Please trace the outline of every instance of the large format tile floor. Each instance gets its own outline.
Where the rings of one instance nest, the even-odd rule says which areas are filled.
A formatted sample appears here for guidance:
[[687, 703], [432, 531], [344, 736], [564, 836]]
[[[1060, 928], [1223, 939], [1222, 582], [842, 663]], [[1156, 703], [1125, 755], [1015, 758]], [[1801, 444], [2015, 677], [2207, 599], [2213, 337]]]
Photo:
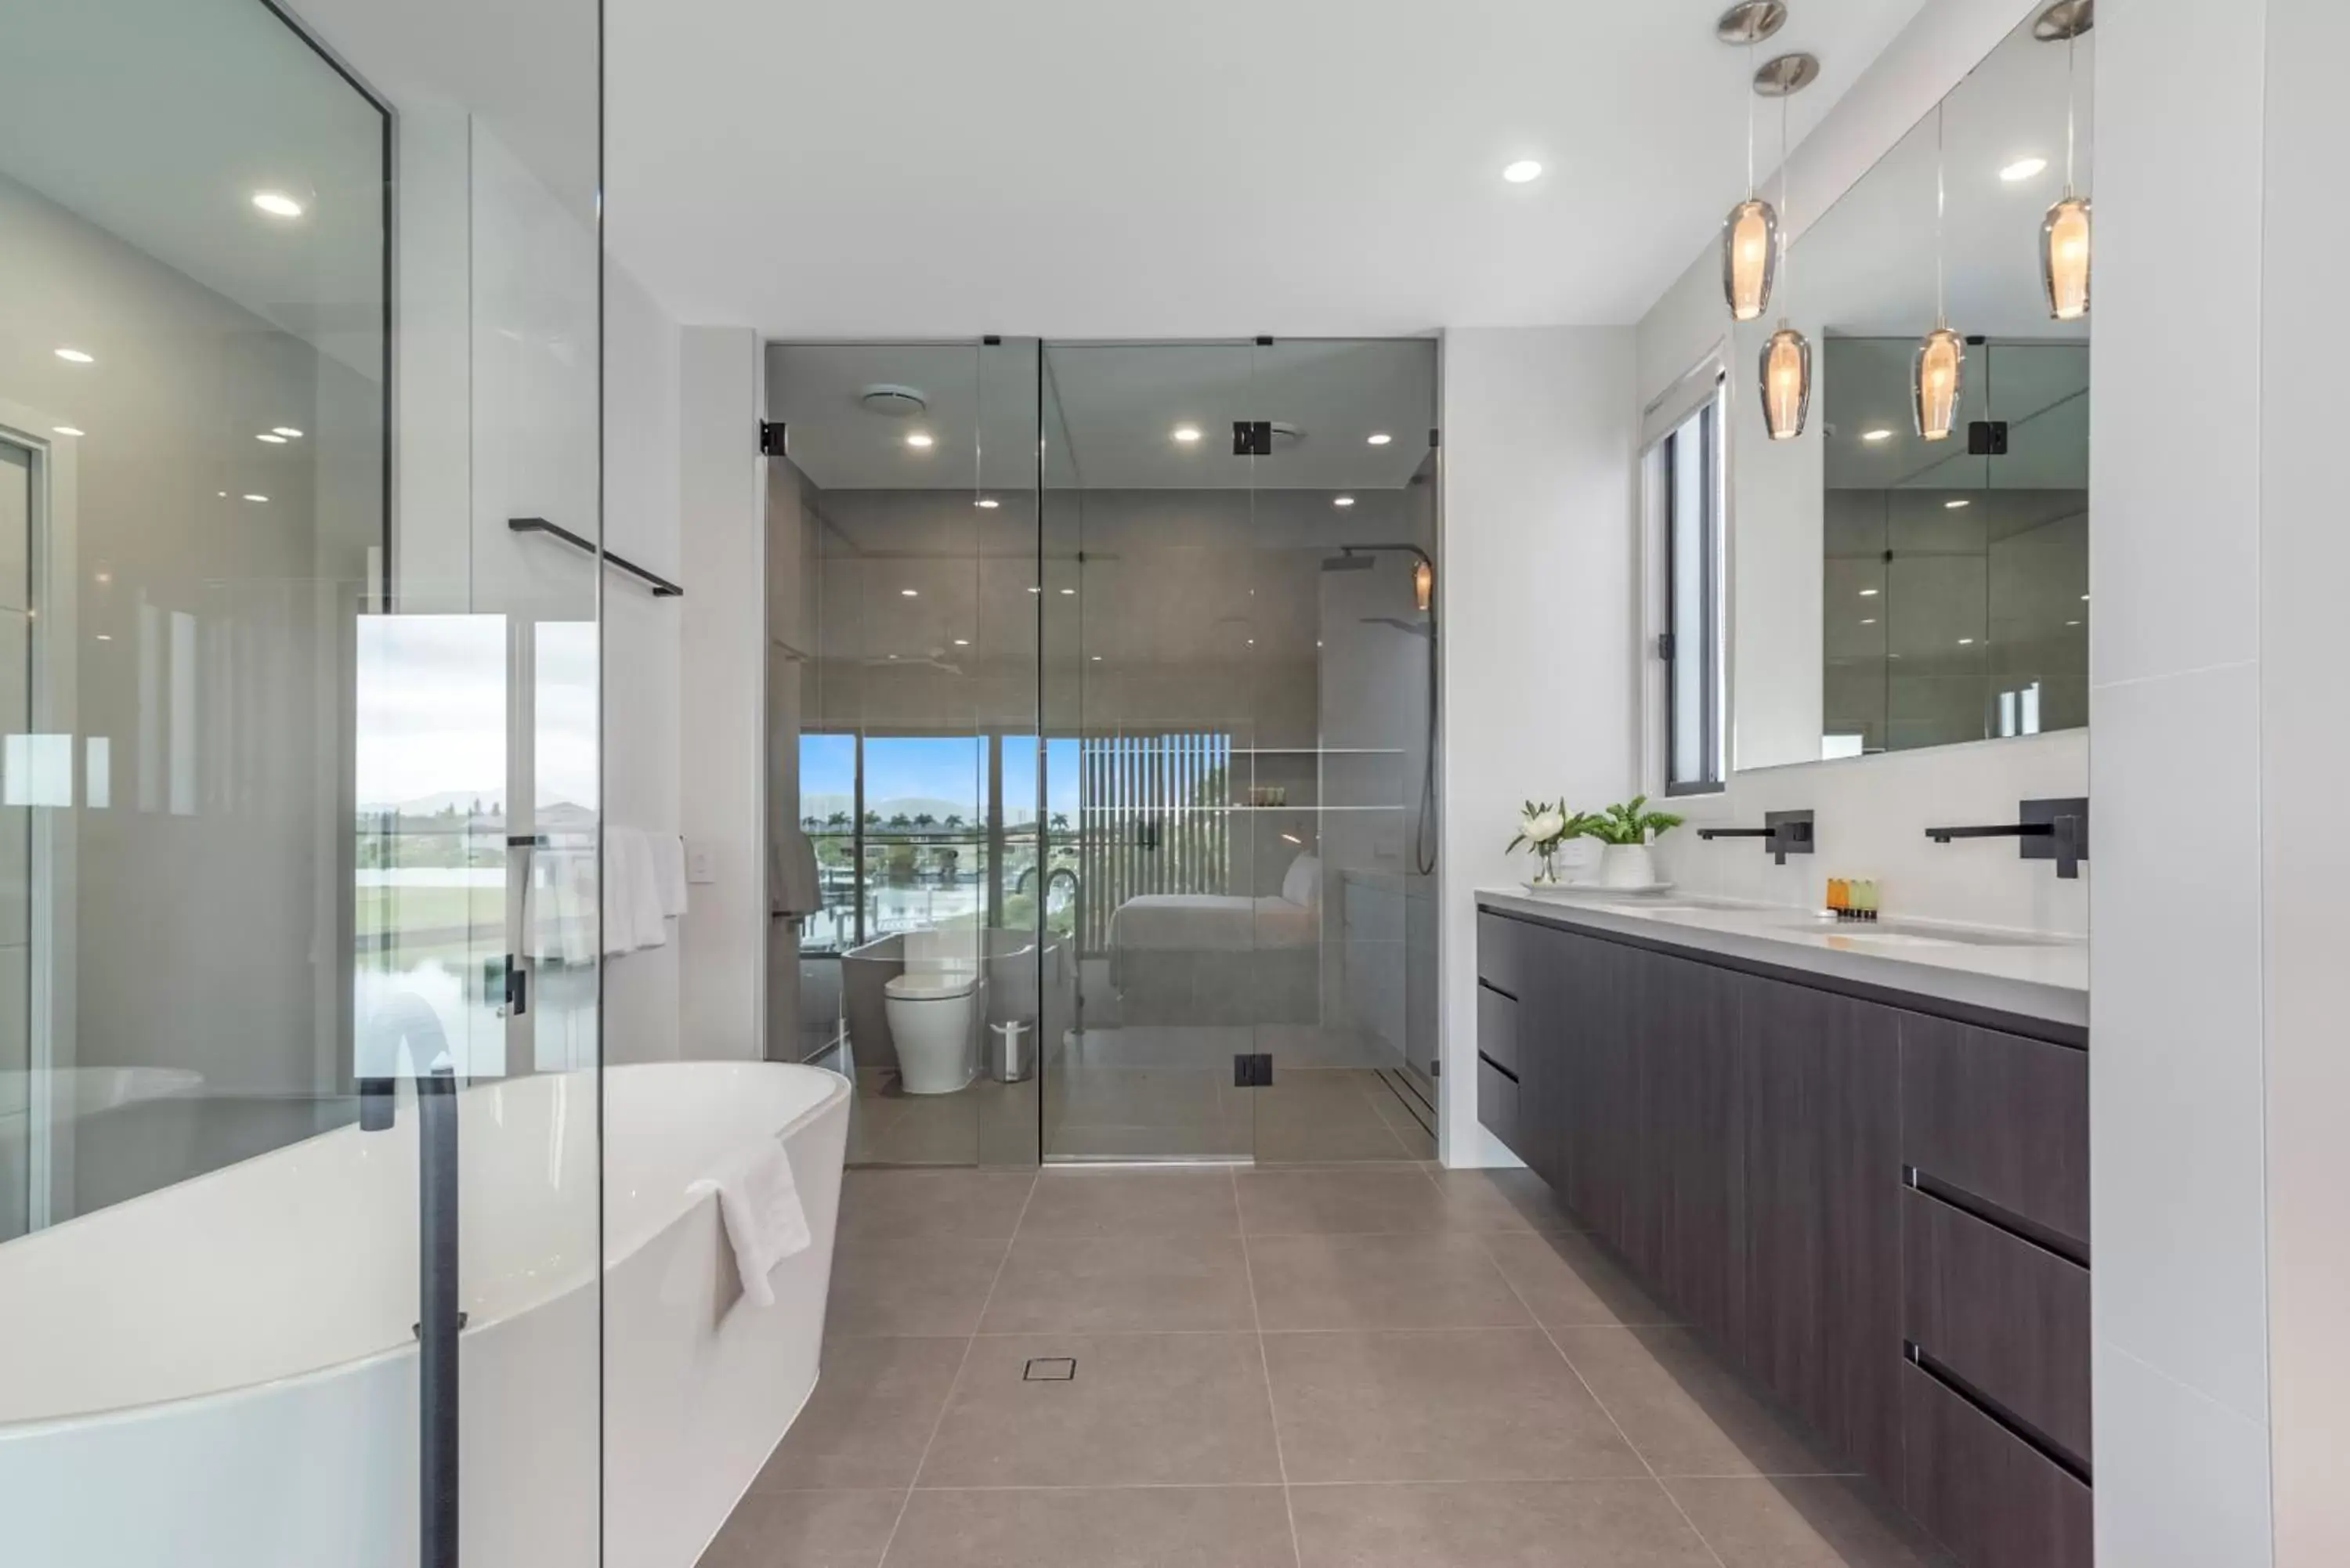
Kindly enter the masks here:
[[809, 1405], [707, 1556], [703, 1568], [1922, 1568], [1943, 1563], [1807, 1438], [1628, 1282], [1525, 1172], [1449, 1172], [1410, 1164], [1385, 1168], [1258, 1170], [850, 1171], [844, 1193], [823, 1376]]

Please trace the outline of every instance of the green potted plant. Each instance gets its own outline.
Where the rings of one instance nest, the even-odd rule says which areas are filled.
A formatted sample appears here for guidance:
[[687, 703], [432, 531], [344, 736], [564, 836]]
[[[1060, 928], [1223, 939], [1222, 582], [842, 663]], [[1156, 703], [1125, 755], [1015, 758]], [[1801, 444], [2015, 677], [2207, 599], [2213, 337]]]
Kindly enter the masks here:
[[1585, 833], [1604, 845], [1598, 879], [1600, 887], [1618, 890], [1647, 889], [1659, 885], [1649, 846], [1656, 836], [1681, 825], [1682, 816], [1647, 809], [1647, 796], [1639, 795], [1586, 819]]
[[1597, 818], [1568, 810], [1563, 798], [1555, 804], [1530, 801], [1524, 803], [1518, 831], [1507, 846], [1511, 852], [1525, 846], [1538, 858], [1539, 866], [1527, 885], [1534, 888], [1555, 888], [1564, 883], [1556, 857], [1564, 844], [1586, 835]]

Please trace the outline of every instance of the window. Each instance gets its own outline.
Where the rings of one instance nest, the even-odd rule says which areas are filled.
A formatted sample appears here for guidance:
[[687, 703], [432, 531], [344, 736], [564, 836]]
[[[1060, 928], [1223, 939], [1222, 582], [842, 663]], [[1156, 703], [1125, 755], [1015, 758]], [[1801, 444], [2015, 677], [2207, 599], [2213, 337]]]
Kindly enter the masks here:
[[1711, 395], [1650, 450], [1648, 485], [1656, 504], [1665, 562], [1662, 628], [1655, 649], [1664, 669], [1665, 787], [1669, 795], [1712, 792], [1722, 788], [1725, 776], [1722, 399], [1719, 383]]

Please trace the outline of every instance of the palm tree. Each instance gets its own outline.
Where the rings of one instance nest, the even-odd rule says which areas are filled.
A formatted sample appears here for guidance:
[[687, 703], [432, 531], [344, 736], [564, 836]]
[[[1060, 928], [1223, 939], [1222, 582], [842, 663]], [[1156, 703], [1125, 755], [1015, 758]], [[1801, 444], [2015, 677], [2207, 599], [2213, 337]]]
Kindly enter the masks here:
[[943, 826], [951, 832], [959, 831], [965, 826], [965, 819], [961, 814], [951, 814], [944, 819]]
[[870, 828], [878, 828], [882, 825], [883, 819], [879, 812], [868, 810], [865, 815], [865, 826]]
[[850, 814], [845, 810], [835, 810], [826, 820], [827, 826], [836, 830], [846, 829], [850, 824], [851, 820]]
[[910, 821], [907, 814], [901, 812], [893, 814], [889, 819], [888, 826], [894, 830], [902, 831], [910, 826]]
[[801, 824], [803, 830], [811, 833], [818, 830], [822, 825], [821, 819], [812, 813], [803, 817]]
[[1069, 824], [1069, 819], [1067, 814], [1060, 812], [1052, 813], [1051, 822], [1053, 827], [1056, 830], [1067, 830]]
[[937, 825], [937, 818], [931, 814], [924, 812], [915, 815], [912, 819], [912, 826], [918, 829], [926, 830]]

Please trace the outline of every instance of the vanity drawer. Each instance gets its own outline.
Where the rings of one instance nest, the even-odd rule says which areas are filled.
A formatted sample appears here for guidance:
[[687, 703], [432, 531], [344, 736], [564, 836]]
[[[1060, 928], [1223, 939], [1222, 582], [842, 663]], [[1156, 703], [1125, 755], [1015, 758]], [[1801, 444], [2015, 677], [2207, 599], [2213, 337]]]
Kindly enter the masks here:
[[1516, 999], [1481, 982], [1477, 991], [1477, 1048], [1479, 1054], [1513, 1075], [1521, 1073], [1518, 1037], [1520, 1004]]
[[1905, 1281], [1904, 1338], [1935, 1363], [2086, 1469], [2091, 1456], [2091, 1364], [2090, 1277], [2088, 1270], [1914, 1189], [1905, 1193], [1902, 1233]]
[[1902, 1367], [1904, 1438], [1903, 1499], [1908, 1511], [1969, 1568], [2093, 1568], [2093, 1506], [2090, 1487], [2009, 1432], [1969, 1402], [1913, 1365]]
[[2089, 1243], [2088, 1054], [2080, 1050], [1905, 1012], [1901, 1018], [1902, 1160], [1933, 1185], [1947, 1187], [2053, 1234], [2085, 1254]]
[[1518, 1152], [1520, 1131], [1520, 1085], [1516, 1079], [1481, 1056], [1477, 1064], [1477, 1103], [1480, 1122], [1513, 1152]]
[[1513, 998], [1522, 995], [1522, 978], [1524, 971], [1525, 947], [1534, 933], [1524, 924], [1481, 910], [1477, 923], [1477, 961], [1479, 980]]

